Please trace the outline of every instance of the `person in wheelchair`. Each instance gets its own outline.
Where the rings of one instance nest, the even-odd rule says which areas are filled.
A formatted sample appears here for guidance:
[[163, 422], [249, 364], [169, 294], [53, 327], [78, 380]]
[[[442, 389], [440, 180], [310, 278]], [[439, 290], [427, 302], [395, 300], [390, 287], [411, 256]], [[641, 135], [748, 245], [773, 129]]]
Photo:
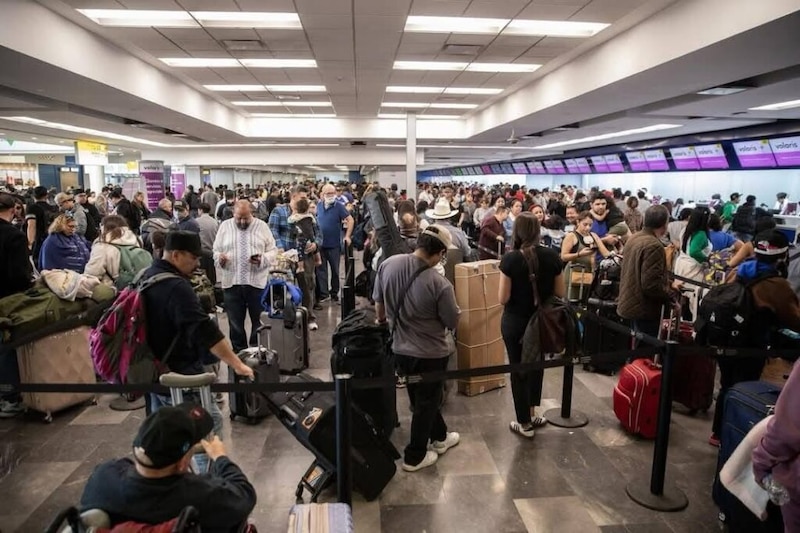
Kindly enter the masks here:
[[[189, 505], [198, 510], [200, 527], [203, 532], [224, 532], [241, 531], [256, 503], [256, 491], [241, 470], [227, 455], [223, 443], [217, 436], [208, 436], [213, 427], [213, 419], [200, 405], [186, 402], [174, 407], [163, 407], [148, 416], [142, 424], [133, 442], [133, 457], [112, 460], [97, 466], [88, 480], [81, 498], [80, 510], [100, 509], [109, 515], [112, 525], [130, 521], [151, 524], [159, 524], [174, 519]], [[190, 472], [191, 457], [198, 442], [212, 461], [207, 475], [196, 475]]]

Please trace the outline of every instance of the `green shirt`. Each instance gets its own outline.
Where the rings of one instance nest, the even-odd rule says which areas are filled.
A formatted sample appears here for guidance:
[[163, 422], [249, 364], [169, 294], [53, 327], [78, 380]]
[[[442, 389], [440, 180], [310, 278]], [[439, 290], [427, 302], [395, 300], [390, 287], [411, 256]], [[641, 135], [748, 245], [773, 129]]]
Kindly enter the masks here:
[[704, 263], [708, 258], [705, 251], [709, 244], [708, 235], [703, 231], [699, 231], [692, 235], [688, 244], [688, 254], [699, 263]]
[[722, 213], [721, 218], [724, 222], [728, 223], [732, 222], [735, 213], [738, 206], [734, 203], [729, 201], [724, 204]]

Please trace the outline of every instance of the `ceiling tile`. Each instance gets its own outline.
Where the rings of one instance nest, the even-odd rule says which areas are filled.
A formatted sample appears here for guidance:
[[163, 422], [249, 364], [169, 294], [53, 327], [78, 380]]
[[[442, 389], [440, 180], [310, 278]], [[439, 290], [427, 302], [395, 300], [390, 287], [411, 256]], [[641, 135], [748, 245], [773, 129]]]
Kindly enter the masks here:
[[528, 50], [529, 46], [524, 45], [520, 46], [513, 46], [491, 45], [480, 54], [478, 61], [490, 60], [491, 61], [511, 61], [523, 55]]
[[469, 5], [471, 0], [414, 0], [411, 9], [411, 15], [422, 16], [461, 16]]
[[390, 80], [390, 85], [397, 85], [416, 86], [421, 85], [425, 73], [422, 71], [400, 71], [394, 70], [391, 75]]
[[200, 68], [192, 68], [190, 69], [182, 69], [182, 73], [199, 82], [205, 84], [225, 84], [226, 80], [212, 69]]
[[320, 73], [315, 69], [286, 69], [286, 74], [289, 79], [291, 84], [318, 85], [322, 84], [322, 78]]
[[292, 0], [236, 0], [236, 1], [243, 11], [254, 11], [277, 12], [294, 12], [295, 10]]
[[[113, 28], [112, 32], [115, 38], [119, 38], [143, 49], [162, 48], [168, 49], [172, 47], [173, 43], [156, 30], [151, 28]], [[193, 35], [202, 37], [202, 34], [195, 34]]]
[[229, 84], [254, 84], [258, 82], [253, 73], [248, 70], [249, 69], [240, 68], [231, 68], [227, 69], [217, 69], [216, 72]]
[[218, 42], [211, 39], [197, 39], [195, 40], [175, 40], [175, 43], [186, 51], [192, 53], [196, 52], [217, 51], [221, 51], [223, 49]]
[[[470, 72], [461, 72], [452, 85], [464, 87], [482, 87], [494, 77], [494, 73]], [[503, 85], [491, 85], [489, 86], [498, 87], [503, 87]]]
[[64, 0], [64, 3], [76, 9], [111, 9], [124, 7], [115, 0]]
[[261, 39], [259, 35], [254, 29], [240, 28], [210, 28], [206, 30], [215, 40], [256, 40]]
[[372, 15], [368, 16], [360, 15], [356, 15], [355, 20], [355, 27], [356, 31], [391, 32], [402, 33], [404, 29], [406, 16], [382, 16]]
[[180, 0], [180, 4], [188, 11], [241, 11], [235, 0]]
[[179, 5], [171, 0], [117, 0], [121, 5], [130, 9], [145, 9], [178, 10], [182, 9]]
[[251, 73], [257, 81], [255, 83], [268, 84], [273, 84], [277, 85], [284, 84], [291, 84], [291, 81], [288, 76], [285, 69], [251, 69]]
[[297, 12], [301, 14], [328, 15], [339, 15], [352, 13], [352, 0], [296, 0]]
[[[571, 4], [558, 5], [542, 4], [530, 4], [516, 17], [517, 19], [534, 20], [567, 20], [581, 9], [586, 2], [579, 0], [573, 0]], [[588, 21], [595, 21], [593, 20], [585, 20]]]
[[487, 45], [497, 38], [495, 35], [474, 35], [454, 34], [450, 34], [446, 40], [447, 44], [477, 45]]
[[326, 30], [351, 30], [353, 25], [353, 17], [349, 14], [343, 14], [335, 15], [331, 14], [325, 15], [305, 14], [300, 16], [302, 25], [306, 32], [312, 32], [319, 29]]
[[579, 12], [573, 16], [573, 19], [586, 22], [599, 22], [612, 23], [645, 4], [645, 0], [593, 0]]
[[474, 0], [469, 6], [464, 14], [465, 16], [472, 17], [503, 18], [514, 18], [529, 2], [529, 0], [504, 0], [500, 2], [496, 0]]
[[[208, 35], [204, 29], [200, 28], [159, 28], [158, 32], [167, 38], [176, 41], [181, 40], [209, 39]], [[129, 29], [119, 28], [122, 30], [131, 30]]]
[[355, 12], [359, 15], [381, 15], [396, 16], [405, 18], [409, 12], [411, 4], [411, 0], [354, 0], [355, 6]]
[[428, 44], [426, 45], [441, 47], [448, 41], [448, 34], [409, 33], [403, 33], [401, 40], [401, 44]]
[[422, 85], [427, 86], [448, 86], [455, 80], [459, 73], [451, 71], [426, 71], [422, 79]]

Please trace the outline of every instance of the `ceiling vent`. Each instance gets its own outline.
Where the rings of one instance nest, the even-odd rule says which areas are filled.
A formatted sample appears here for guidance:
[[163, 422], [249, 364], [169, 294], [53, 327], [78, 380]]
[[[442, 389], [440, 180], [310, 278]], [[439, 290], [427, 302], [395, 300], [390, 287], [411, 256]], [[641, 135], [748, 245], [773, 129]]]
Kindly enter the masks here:
[[350, 144], [351, 147], [364, 147], [368, 144], [364, 141], [351, 141]]
[[263, 42], [259, 40], [254, 39], [252, 40], [225, 40], [221, 41], [223, 45], [227, 50], [236, 51], [259, 51], [266, 48]]
[[442, 48], [442, 52], [449, 55], [468, 56], [477, 56], [482, 51], [483, 47], [482, 45], [461, 44], [447, 44]]

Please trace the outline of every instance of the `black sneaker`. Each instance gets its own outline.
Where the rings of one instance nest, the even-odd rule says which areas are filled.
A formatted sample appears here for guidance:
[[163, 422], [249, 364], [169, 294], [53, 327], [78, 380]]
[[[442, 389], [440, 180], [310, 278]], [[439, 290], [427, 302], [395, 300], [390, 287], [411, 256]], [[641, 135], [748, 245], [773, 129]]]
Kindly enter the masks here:
[[316, 302], [313, 306], [313, 310], [315, 310], [320, 311], [324, 309], [322, 305], [318, 302]]

